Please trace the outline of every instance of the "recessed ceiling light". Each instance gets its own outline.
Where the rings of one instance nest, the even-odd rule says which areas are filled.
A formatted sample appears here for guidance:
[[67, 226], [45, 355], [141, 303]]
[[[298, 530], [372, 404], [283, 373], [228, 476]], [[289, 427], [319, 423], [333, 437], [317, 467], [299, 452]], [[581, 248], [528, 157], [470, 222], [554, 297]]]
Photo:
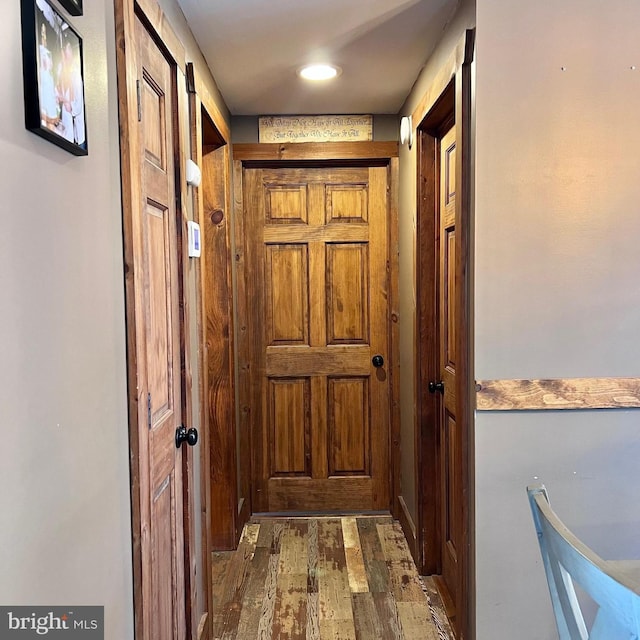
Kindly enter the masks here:
[[318, 64], [306, 65], [298, 70], [298, 75], [303, 78], [309, 80], [326, 80], [334, 78], [340, 74], [341, 70], [340, 68], [334, 65], [322, 63], [324, 64]]

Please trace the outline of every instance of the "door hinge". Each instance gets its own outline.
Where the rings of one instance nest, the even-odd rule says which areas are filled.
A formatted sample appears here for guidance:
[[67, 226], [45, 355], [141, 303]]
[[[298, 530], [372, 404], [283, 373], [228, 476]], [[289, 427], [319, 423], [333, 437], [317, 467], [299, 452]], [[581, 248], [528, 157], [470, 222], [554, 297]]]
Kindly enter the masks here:
[[141, 122], [142, 118], [141, 97], [141, 89], [140, 80], [137, 80], [136, 83], [137, 108], [137, 112], [138, 122]]
[[151, 395], [149, 392], [147, 395], [147, 411], [148, 425], [148, 429], [151, 430], [151, 419], [152, 421], [151, 412]]

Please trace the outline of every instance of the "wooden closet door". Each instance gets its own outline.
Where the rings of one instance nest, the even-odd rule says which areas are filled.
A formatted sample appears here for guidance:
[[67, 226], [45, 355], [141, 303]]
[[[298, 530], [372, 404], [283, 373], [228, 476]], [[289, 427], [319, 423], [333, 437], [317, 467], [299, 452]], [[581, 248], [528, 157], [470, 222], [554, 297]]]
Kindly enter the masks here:
[[[281, 168], [251, 168], [244, 171], [244, 187], [247, 283], [250, 336], [253, 497], [253, 511], [304, 511], [389, 509], [389, 432], [388, 335], [388, 230], [387, 167]], [[374, 367], [373, 356], [382, 356], [383, 365]]]
[[179, 312], [178, 248], [177, 244], [174, 172], [174, 125], [173, 116], [175, 93], [171, 66], [140, 21], [136, 19], [136, 36], [139, 58], [138, 78], [140, 99], [138, 136], [141, 172], [141, 197], [133, 222], [136, 281], [135, 304], [138, 381], [140, 475], [138, 479], [141, 495], [142, 606], [147, 637], [156, 640], [184, 637], [186, 632], [183, 527], [182, 451], [176, 447], [175, 433], [181, 422], [181, 330]]

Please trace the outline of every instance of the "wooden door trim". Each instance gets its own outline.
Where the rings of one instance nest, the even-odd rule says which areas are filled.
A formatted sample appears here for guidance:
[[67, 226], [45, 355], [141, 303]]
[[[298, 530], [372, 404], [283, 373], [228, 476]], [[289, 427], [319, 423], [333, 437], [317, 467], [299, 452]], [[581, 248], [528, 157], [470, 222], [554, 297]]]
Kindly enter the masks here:
[[188, 86], [190, 93], [195, 94], [203, 107], [206, 111], [214, 126], [220, 135], [222, 144], [228, 144], [231, 138], [229, 126], [222, 112], [215, 101], [209, 90], [208, 85], [198, 68], [192, 63], [187, 63], [186, 69]]
[[475, 534], [474, 489], [475, 463], [473, 414], [475, 407], [475, 386], [473, 375], [472, 263], [471, 258], [472, 222], [472, 154], [471, 123], [472, 115], [471, 80], [475, 35], [475, 30], [468, 30], [431, 88], [413, 113], [417, 117], [418, 161], [417, 176], [416, 289], [419, 293], [416, 312], [416, 357], [415, 361], [416, 417], [415, 429], [417, 517], [417, 562], [424, 573], [436, 573], [440, 570], [439, 557], [432, 551], [439, 548], [439, 522], [425, 514], [440, 513], [433, 493], [426, 489], [437, 484], [437, 445], [433, 429], [425, 429], [424, 425], [433, 425], [436, 418], [435, 402], [429, 397], [422, 397], [429, 381], [436, 378], [438, 340], [433, 331], [420, 331], [420, 327], [437, 327], [435, 308], [436, 283], [434, 279], [436, 259], [434, 241], [437, 231], [433, 212], [438, 192], [435, 176], [437, 170], [436, 143], [442, 127], [454, 117], [457, 129], [456, 184], [460, 186], [456, 198], [456, 227], [457, 231], [456, 264], [457, 291], [456, 352], [464, 355], [457, 364], [456, 388], [457, 404], [457, 420], [462, 431], [462, 481], [463, 505], [460, 559], [463, 573], [460, 579], [459, 599], [456, 608], [461, 617], [460, 628], [462, 638], [471, 639], [475, 636]]
[[[135, 294], [143, 285], [134, 267], [134, 253], [140, 249], [134, 246], [133, 224], [142, 188], [138, 129], [137, 80], [138, 59], [136, 51], [135, 20], [139, 18], [172, 65], [177, 102], [173, 116], [175, 128], [174, 145], [176, 212], [180, 215], [183, 225], [176, 221], [179, 262], [184, 261], [183, 227], [186, 223], [185, 208], [186, 185], [179, 177], [184, 175], [185, 147], [186, 134], [181, 116], [186, 113], [186, 92], [184, 74], [184, 49], [155, 0], [114, 0], [117, 69], [120, 80], [118, 84], [122, 205], [127, 365], [127, 382], [131, 496], [134, 633], [136, 638], [146, 638], [150, 631], [149, 612], [143, 609], [142, 511], [141, 496], [141, 467], [144, 463], [140, 458], [139, 425], [144, 422], [140, 417], [145, 410], [143, 400], [138, 394], [138, 388], [145, 388], [146, 373], [139, 368], [137, 359], [138, 347], [136, 329], [139, 319], [135, 313]], [[185, 292], [186, 276], [183, 270], [178, 275], [181, 342], [181, 387], [183, 420], [191, 416], [193, 409], [190, 396], [190, 363], [185, 341], [187, 321], [190, 310]], [[185, 572], [193, 570], [190, 545], [185, 545]], [[184, 505], [187, 510], [191, 498], [187, 485]], [[185, 585], [186, 593], [196, 578], [192, 574]], [[183, 455], [183, 468], [188, 463]]]
[[[346, 143], [233, 144], [235, 266], [236, 270], [236, 315], [238, 319], [237, 336], [238, 432], [240, 451], [249, 451], [251, 446], [251, 428], [249, 415], [250, 381], [249, 357], [250, 351], [249, 337], [245, 320], [248, 311], [244, 248], [243, 195], [243, 170], [256, 165], [278, 167], [292, 161], [304, 163], [309, 162], [337, 163], [344, 162], [381, 163], [388, 167], [389, 201], [389, 276], [390, 280], [389, 297], [389, 352], [391, 361], [389, 393], [390, 419], [390, 509], [396, 518], [399, 512], [397, 497], [400, 492], [400, 414], [399, 391], [399, 358], [398, 215], [398, 142], [350, 142]], [[241, 492], [248, 498], [250, 478], [241, 474]]]
[[205, 481], [210, 493], [208, 524], [211, 535], [212, 550], [229, 550], [235, 548], [241, 529], [238, 516], [237, 455], [235, 402], [234, 327], [234, 307], [232, 289], [231, 209], [229, 171], [230, 159], [229, 149], [205, 107], [201, 104], [202, 113], [201, 120], [209, 120], [209, 126], [214, 128], [198, 149], [198, 163], [202, 170], [203, 181], [197, 191], [198, 218], [201, 224], [203, 253], [200, 262], [198, 285], [202, 309], [201, 341], [202, 347], [201, 389], [202, 422], [208, 441], [206, 446], [209, 462]]
[[[134, 11], [141, 19], [146, 26], [148, 31], [154, 35], [157, 41], [179, 69], [184, 73], [185, 71], [185, 50], [184, 46], [171, 26], [167, 18], [162, 9], [156, 0], [133, 0], [134, 4]], [[116, 0], [116, 4], [120, 2], [126, 2], [126, 0]], [[129, 0], [126, 5], [131, 5], [131, 0]]]
[[[239, 524], [235, 504], [237, 500], [233, 342], [233, 308], [231, 300], [231, 251], [228, 213], [230, 209], [230, 166], [228, 144], [228, 126], [214, 102], [192, 63], [187, 63], [186, 74], [190, 100], [192, 158], [202, 170], [202, 185], [193, 188], [193, 220], [201, 225], [203, 254], [195, 263], [197, 331], [201, 347], [199, 386], [198, 392], [201, 421], [200, 470], [201, 491], [202, 549], [203, 558], [209, 559], [213, 550], [234, 548], [237, 541]], [[203, 570], [208, 615], [200, 619], [198, 637], [208, 638], [214, 603], [211, 585], [211, 563], [205, 559]], [[224, 490], [219, 492], [229, 494], [231, 505], [227, 513], [220, 514], [213, 508], [212, 489], [221, 474], [224, 478]], [[223, 440], [226, 446], [223, 465], [219, 462], [217, 449]], [[211, 155], [214, 159], [217, 177], [210, 174]], [[217, 281], [227, 287], [223, 296], [215, 285]], [[224, 271], [223, 279], [210, 265], [215, 265]], [[211, 461], [216, 457], [215, 469]]]
[[395, 519], [400, 519], [403, 513], [401, 498], [401, 426], [400, 403], [400, 364], [399, 347], [400, 343], [399, 328], [400, 307], [399, 282], [399, 208], [398, 200], [399, 194], [399, 157], [391, 157], [389, 169], [389, 185], [390, 189], [389, 198], [390, 223], [389, 234], [389, 263], [390, 275], [389, 298], [389, 352], [391, 356], [389, 393], [391, 413], [390, 420], [390, 476], [391, 512]]
[[[236, 411], [238, 446], [240, 451], [250, 452], [251, 440], [249, 413], [250, 381], [249, 358], [249, 334], [246, 320], [248, 312], [248, 304], [246, 294], [246, 283], [244, 242], [243, 187], [243, 163], [235, 158], [235, 144], [232, 148], [233, 162], [233, 183], [234, 193], [233, 197], [235, 278], [234, 286], [236, 344]], [[251, 502], [251, 463], [249, 455], [249, 462], [240, 467], [239, 482], [239, 495], [242, 503], [239, 507], [239, 523], [245, 523], [253, 510]]]
[[141, 509], [139, 460], [140, 452], [138, 430], [139, 399], [136, 390], [138, 378], [135, 297], [138, 275], [134, 272], [133, 213], [141, 191], [141, 183], [137, 129], [137, 102], [136, 79], [137, 58], [135, 53], [135, 18], [133, 5], [125, 0], [116, 0], [114, 4], [115, 18], [117, 71], [120, 79], [118, 86], [123, 224], [123, 240], [125, 288], [125, 305], [126, 321], [128, 408], [131, 490], [134, 633], [135, 638], [144, 638], [147, 626], [142, 605], [142, 590]]
[[257, 144], [249, 143], [233, 144], [233, 151], [234, 159], [244, 162], [275, 161], [307, 161], [358, 160], [362, 161], [375, 160], [387, 160], [398, 156], [398, 142], [346, 142], [342, 143], [330, 142], [328, 143], [261, 143]]

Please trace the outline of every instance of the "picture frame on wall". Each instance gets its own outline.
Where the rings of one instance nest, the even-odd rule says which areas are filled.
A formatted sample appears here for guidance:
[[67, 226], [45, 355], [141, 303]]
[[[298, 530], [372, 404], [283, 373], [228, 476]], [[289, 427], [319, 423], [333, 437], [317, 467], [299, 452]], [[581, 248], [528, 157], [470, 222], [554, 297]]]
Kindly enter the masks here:
[[63, 8], [72, 16], [83, 16], [83, 0], [58, 0]]
[[22, 35], [25, 123], [27, 129], [77, 156], [88, 155], [83, 64], [83, 41], [79, 33], [66, 19], [51, 0], [21, 0]]

